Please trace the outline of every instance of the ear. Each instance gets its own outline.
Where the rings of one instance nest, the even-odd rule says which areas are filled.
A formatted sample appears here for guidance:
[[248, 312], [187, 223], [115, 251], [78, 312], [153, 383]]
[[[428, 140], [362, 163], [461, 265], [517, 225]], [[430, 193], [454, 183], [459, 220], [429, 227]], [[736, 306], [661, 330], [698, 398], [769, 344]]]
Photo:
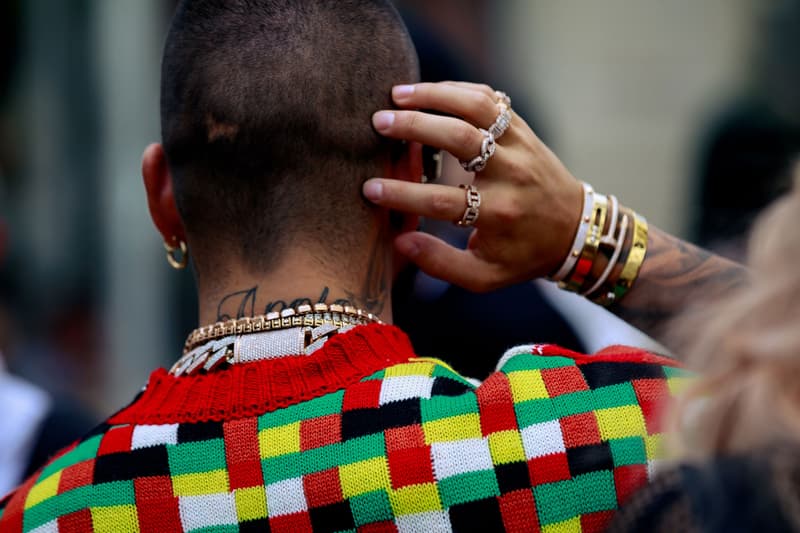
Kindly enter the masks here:
[[142, 173], [151, 217], [164, 242], [176, 247], [180, 241], [186, 242], [185, 230], [176, 205], [173, 189], [172, 177], [167, 162], [162, 144], [152, 144], [145, 149], [142, 162]]

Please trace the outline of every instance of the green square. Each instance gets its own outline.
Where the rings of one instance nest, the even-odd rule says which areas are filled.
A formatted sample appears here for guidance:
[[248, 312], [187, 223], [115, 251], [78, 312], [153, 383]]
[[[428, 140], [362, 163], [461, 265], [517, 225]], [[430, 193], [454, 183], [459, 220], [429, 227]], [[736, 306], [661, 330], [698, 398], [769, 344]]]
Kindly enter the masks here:
[[372, 523], [376, 523], [393, 520], [394, 517], [389, 498], [385, 491], [375, 491], [350, 498], [349, 502], [356, 526], [361, 527]]
[[553, 483], [540, 485], [534, 488], [534, 494], [541, 527], [565, 521], [575, 517], [580, 514], [579, 508], [580, 500], [584, 495], [575, 493], [572, 479]]
[[[109, 507], [125, 505], [136, 505], [134, 484], [132, 480], [130, 481], [121, 481], [96, 485], [92, 487], [91, 501], [95, 503], [94, 507]], [[99, 506], [97, 502], [103, 502]]]
[[482, 471], [472, 472], [451, 477], [439, 481], [439, 490], [443, 506], [449, 507], [463, 503], [500, 496], [499, 488], [495, 474], [493, 470], [484, 470]]
[[57, 516], [70, 514], [84, 508], [88, 507], [94, 490], [93, 486], [84, 486], [64, 494], [48, 499], [32, 508], [25, 511], [24, 516], [24, 531], [32, 531], [52, 520]]
[[344, 465], [363, 461], [372, 458], [384, 456], [386, 452], [384, 433], [377, 433], [353, 439], [348, 440], [342, 443], [338, 451], [337, 464]]
[[265, 486], [289, 479], [300, 477], [303, 473], [302, 465], [300, 457], [301, 453], [293, 453], [270, 458], [262, 459], [261, 463]]
[[645, 444], [642, 438], [638, 437], [630, 437], [622, 439], [613, 439], [609, 441], [615, 467], [647, 464], [647, 460]]
[[226, 469], [226, 459], [223, 439], [212, 439], [204, 441], [192, 442], [167, 447], [169, 465], [171, 474], [176, 475], [200, 473]]
[[595, 406], [596, 409], [608, 409], [630, 405], [638, 405], [636, 394], [632, 383], [628, 382], [599, 388], [593, 391]]
[[535, 399], [519, 403], [514, 406], [515, 411], [519, 428], [522, 429], [533, 425], [558, 419], [553, 403], [551, 399]]
[[191, 529], [192, 533], [239, 533], [240, 529], [239, 525], [219, 525], [215, 526], [211, 526], [197, 529]]
[[337, 443], [326, 446], [312, 449], [304, 451], [299, 454], [293, 454], [302, 463], [301, 469], [304, 475], [325, 471], [340, 465], [341, 461], [342, 444]]
[[574, 360], [563, 357], [553, 356], [545, 356], [529, 354], [520, 354], [509, 359], [501, 368], [501, 372], [506, 374], [517, 371], [522, 371], [540, 369], [550, 369], [576, 366]]
[[578, 495], [579, 510], [581, 514], [592, 513], [613, 510], [617, 508], [617, 500], [614, 477], [612, 472], [608, 470], [604, 470], [589, 473], [575, 477], [573, 481], [574, 485], [573, 489], [574, 494]]
[[479, 414], [479, 410], [476, 395], [472, 394], [464, 394], [462, 395], [453, 397], [447, 396], [435, 396], [429, 399], [422, 399], [420, 402], [422, 419], [423, 423], [451, 417], [469, 414]]
[[258, 417], [258, 430], [280, 427], [301, 421], [328, 415], [341, 413], [344, 391], [339, 391], [334, 393], [328, 394], [308, 401], [293, 405], [267, 413]]
[[555, 415], [560, 418], [593, 411], [595, 407], [594, 397], [591, 390], [588, 390], [562, 395], [552, 398]]
[[74, 449], [55, 460], [43, 469], [38, 479], [41, 480], [48, 478], [53, 474], [67, 467], [95, 458], [102, 439], [102, 435], [97, 435], [81, 443]]

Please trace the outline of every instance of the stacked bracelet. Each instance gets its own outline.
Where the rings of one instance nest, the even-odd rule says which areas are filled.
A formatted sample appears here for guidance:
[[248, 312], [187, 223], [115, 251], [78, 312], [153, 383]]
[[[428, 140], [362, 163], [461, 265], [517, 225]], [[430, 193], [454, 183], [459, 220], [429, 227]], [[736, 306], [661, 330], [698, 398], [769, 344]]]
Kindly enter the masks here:
[[646, 255], [648, 238], [648, 226], [645, 219], [631, 210], [621, 207], [616, 197], [600, 195], [594, 192], [591, 186], [584, 184], [584, 203], [580, 223], [570, 252], [562, 265], [550, 279], [559, 283], [559, 288], [580, 294], [603, 306], [609, 306], [624, 296], [630, 289], [638, 276]]

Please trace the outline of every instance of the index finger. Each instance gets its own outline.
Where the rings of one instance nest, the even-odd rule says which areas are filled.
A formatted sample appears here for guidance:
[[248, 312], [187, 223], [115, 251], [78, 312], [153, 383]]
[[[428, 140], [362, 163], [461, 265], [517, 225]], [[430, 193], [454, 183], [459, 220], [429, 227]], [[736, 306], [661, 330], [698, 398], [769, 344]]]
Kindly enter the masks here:
[[371, 201], [377, 205], [406, 213], [434, 219], [454, 221], [461, 219], [467, 205], [465, 191], [459, 188], [433, 184], [421, 184], [389, 179], [376, 179], [367, 180], [363, 188], [364, 195]]

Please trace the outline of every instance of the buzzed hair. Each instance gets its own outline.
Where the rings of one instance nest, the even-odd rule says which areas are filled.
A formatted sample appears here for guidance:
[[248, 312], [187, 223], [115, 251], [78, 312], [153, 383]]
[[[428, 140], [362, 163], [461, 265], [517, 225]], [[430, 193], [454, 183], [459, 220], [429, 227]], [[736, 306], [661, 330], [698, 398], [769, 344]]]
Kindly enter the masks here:
[[391, 106], [391, 86], [419, 81], [416, 52], [400, 17], [389, 0], [181, 0], [172, 21], [163, 57], [161, 114], [163, 143], [173, 177], [176, 200], [195, 254], [213, 262], [208, 253], [236, 254], [256, 270], [269, 270], [291, 241], [326, 245], [338, 257], [362, 242], [353, 234], [369, 221], [369, 208], [360, 196], [360, 183], [380, 175], [384, 159], [398, 153], [398, 142], [382, 139], [371, 126], [371, 114]]

